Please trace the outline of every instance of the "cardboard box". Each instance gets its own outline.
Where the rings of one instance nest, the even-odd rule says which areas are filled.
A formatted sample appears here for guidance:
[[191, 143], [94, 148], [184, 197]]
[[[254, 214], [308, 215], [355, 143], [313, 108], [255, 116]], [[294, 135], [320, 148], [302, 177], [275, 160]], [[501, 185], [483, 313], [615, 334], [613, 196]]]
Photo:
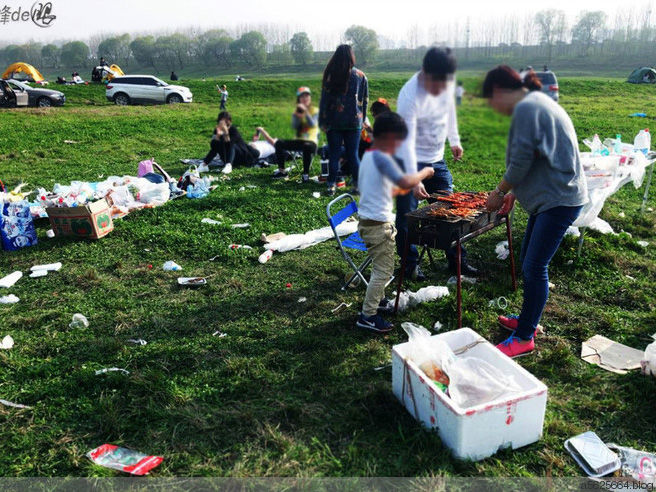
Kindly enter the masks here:
[[477, 461], [491, 456], [500, 449], [508, 447], [514, 449], [536, 442], [542, 435], [547, 398], [547, 386], [468, 327], [433, 336], [443, 341], [457, 353], [463, 348], [472, 347], [462, 356], [471, 356], [480, 358], [495, 366], [505, 374], [512, 375], [522, 388], [523, 392], [468, 408], [462, 408], [440, 390], [407, 356], [411, 347], [409, 343], [394, 345], [392, 352], [392, 378], [393, 392], [414, 418], [426, 428], [437, 431], [444, 445], [450, 449], [455, 458]]
[[98, 239], [107, 235], [114, 229], [113, 224], [110, 207], [104, 198], [84, 206], [74, 207], [64, 207], [60, 208], [56, 207], [47, 208], [47, 212], [51, 227], [56, 236], [69, 236], [79, 238], [94, 239]]

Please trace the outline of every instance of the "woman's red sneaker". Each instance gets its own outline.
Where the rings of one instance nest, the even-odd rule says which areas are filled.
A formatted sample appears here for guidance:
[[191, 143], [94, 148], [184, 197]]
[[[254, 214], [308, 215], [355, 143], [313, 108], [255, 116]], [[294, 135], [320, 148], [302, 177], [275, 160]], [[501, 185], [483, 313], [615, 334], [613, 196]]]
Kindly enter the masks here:
[[497, 348], [508, 357], [513, 358], [529, 354], [531, 352], [535, 349], [535, 343], [533, 337], [529, 340], [524, 340], [511, 334], [509, 338], [497, 345]]

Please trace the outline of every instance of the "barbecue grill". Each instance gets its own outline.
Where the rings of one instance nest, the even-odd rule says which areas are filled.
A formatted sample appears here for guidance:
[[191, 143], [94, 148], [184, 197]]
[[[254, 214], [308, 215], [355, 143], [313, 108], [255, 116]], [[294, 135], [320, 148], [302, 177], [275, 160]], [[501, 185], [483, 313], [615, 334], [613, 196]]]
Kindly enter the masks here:
[[406, 214], [408, 231], [399, 279], [395, 312], [398, 310], [398, 303], [406, 269], [409, 245], [413, 244], [424, 247], [432, 261], [429, 249], [441, 249], [456, 248], [457, 276], [457, 293], [458, 327], [462, 328], [462, 309], [461, 248], [462, 244], [471, 240], [505, 223], [510, 254], [510, 265], [513, 291], [516, 289], [516, 276], [513, 252], [511, 220], [509, 215], [500, 215], [496, 212], [488, 212], [484, 208], [477, 210], [475, 214], [465, 218], [453, 217], [444, 217], [432, 215], [436, 210], [452, 208], [450, 203], [441, 201], [436, 201], [427, 206]]

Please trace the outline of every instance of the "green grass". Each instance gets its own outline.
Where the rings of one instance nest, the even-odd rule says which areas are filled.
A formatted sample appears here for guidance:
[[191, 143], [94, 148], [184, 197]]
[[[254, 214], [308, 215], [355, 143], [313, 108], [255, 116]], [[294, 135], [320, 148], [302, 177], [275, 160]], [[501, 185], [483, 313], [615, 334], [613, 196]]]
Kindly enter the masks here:
[[[83, 454], [106, 441], [166, 457], [154, 475], [237, 476], [404, 476], [472, 475], [509, 476], [579, 475], [580, 471], [563, 449], [564, 439], [591, 428], [606, 440], [654, 451], [656, 427], [654, 382], [635, 372], [620, 377], [580, 361], [580, 342], [597, 333], [643, 350], [655, 331], [656, 254], [653, 246], [643, 250], [635, 242], [641, 238], [654, 243], [654, 213], [639, 214], [641, 191], [627, 186], [609, 200], [601, 215], [617, 229], [634, 235], [604, 236], [590, 232], [581, 259], [577, 259], [575, 241], [568, 237], [551, 265], [551, 279], [556, 285], [543, 319], [548, 333], [539, 340], [537, 353], [519, 362], [550, 387], [543, 439], [518, 451], [504, 451], [478, 464], [454, 461], [435, 434], [422, 430], [391, 393], [391, 370], [372, 370], [389, 362], [391, 346], [406, 339], [400, 328], [388, 337], [371, 336], [352, 328], [363, 290], [339, 291], [346, 267], [330, 242], [301, 251], [277, 254], [264, 266], [256, 261], [261, 249], [228, 251], [231, 242], [258, 246], [260, 233], [297, 233], [325, 225], [326, 198], [313, 199], [320, 187], [270, 180], [270, 170], [238, 169], [204, 200], [181, 199], [156, 209], [139, 211], [116, 223], [114, 233], [94, 243], [45, 238], [46, 224], [39, 226], [39, 246], [0, 256], [0, 274], [60, 260], [64, 268], [41, 279], [23, 278], [11, 291], [22, 299], [17, 305], [0, 307], [0, 337], [10, 333], [17, 343], [11, 351], [0, 351], [0, 397], [33, 406], [32, 411], [0, 407], [0, 476], [112, 476], [116, 473], [91, 464]], [[218, 107], [213, 81], [184, 80], [196, 94], [193, 105], [118, 108], [108, 104], [100, 86], [65, 87], [69, 102], [62, 108], [3, 111], [0, 121], [0, 177], [10, 188], [22, 181], [47, 188], [74, 180], [97, 180], [99, 176], [135, 174], [138, 161], [152, 156], [175, 176], [185, 171], [178, 159], [204, 156]], [[626, 117], [635, 110], [656, 113], [652, 89], [614, 81], [574, 79], [561, 81], [562, 103], [571, 114], [581, 139], [594, 133], [633, 137], [646, 121]], [[502, 175], [508, 119], [493, 114], [480, 99], [467, 99], [458, 112], [466, 159], [451, 166], [458, 190], [490, 190]], [[506, 262], [497, 261], [493, 249], [504, 233], [495, 231], [469, 245], [471, 259], [490, 273], [484, 281], [464, 289], [464, 323], [495, 343], [504, 335], [494, 324], [498, 312], [487, 306], [490, 299], [505, 294], [516, 311], [521, 303], [520, 293], [510, 293]], [[292, 136], [288, 124], [296, 81], [278, 79], [231, 83], [229, 107], [245, 136], [261, 124], [280, 137]], [[431, 326], [437, 319], [452, 329], [456, 324], [455, 296], [410, 311], [399, 318]], [[212, 275], [207, 287], [194, 291], [177, 289], [174, 274], [160, 269], [165, 260], [176, 260], [188, 275]], [[371, 77], [372, 96], [394, 99], [404, 80]], [[89, 317], [89, 329], [71, 329], [68, 325], [76, 311]], [[95, 369], [114, 366], [128, 369], [132, 374], [94, 376]], [[431, 272], [430, 284], [443, 286], [449, 275], [442, 269]], [[335, 316], [329, 311], [342, 301], [355, 303], [350, 311]], [[515, 241], [519, 245], [526, 215], [517, 213]], [[199, 223], [203, 217], [220, 218], [225, 225], [216, 227]], [[142, 347], [125, 342], [130, 338], [145, 338], [149, 344]], [[251, 229], [231, 229], [229, 223], [250, 222]], [[471, 95], [480, 81], [465, 79]], [[217, 329], [228, 334], [224, 339], [211, 336]]]

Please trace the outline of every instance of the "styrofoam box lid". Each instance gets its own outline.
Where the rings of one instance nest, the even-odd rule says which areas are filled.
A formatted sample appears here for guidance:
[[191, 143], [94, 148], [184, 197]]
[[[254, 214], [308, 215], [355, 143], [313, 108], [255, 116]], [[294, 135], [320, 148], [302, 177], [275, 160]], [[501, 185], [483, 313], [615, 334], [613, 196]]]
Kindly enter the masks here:
[[[523, 392], [503, 396], [497, 399], [474, 406], [465, 408], [461, 407], [452, 399], [432, 384], [428, 385], [438, 398], [442, 401], [455, 413], [461, 415], [469, 414], [479, 410], [497, 406], [506, 406], [509, 400], [515, 401], [525, 399], [547, 391], [547, 386], [512, 359], [501, 352], [493, 345], [470, 328], [463, 328], [447, 332], [432, 337], [445, 341], [458, 357], [477, 357], [486, 361], [505, 374], [511, 375], [522, 388]], [[405, 360], [412, 369], [420, 374], [424, 374], [419, 367], [407, 358], [411, 343], [407, 342], [393, 346], [393, 350], [401, 359]], [[473, 346], [460, 355], [457, 352], [471, 344]], [[428, 380], [430, 380], [427, 376], [423, 376]]]

